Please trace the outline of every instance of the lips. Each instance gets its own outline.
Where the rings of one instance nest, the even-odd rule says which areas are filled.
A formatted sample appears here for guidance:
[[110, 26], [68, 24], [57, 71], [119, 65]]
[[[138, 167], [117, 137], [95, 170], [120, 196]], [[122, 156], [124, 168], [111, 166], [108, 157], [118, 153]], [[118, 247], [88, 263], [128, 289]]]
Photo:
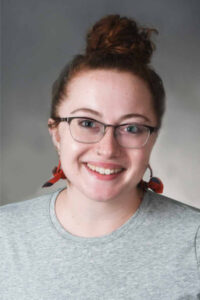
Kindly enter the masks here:
[[98, 167], [106, 169], [124, 169], [124, 167], [120, 166], [122, 165], [112, 163], [96, 162], [91, 161], [87, 161], [87, 163], [96, 167]]
[[89, 173], [93, 175], [99, 179], [104, 180], [111, 180], [117, 178], [125, 169], [121, 166], [117, 164], [94, 162], [88, 162], [84, 164]]
[[115, 172], [115, 174], [121, 172], [122, 170], [122, 168], [112, 169], [99, 167], [89, 164], [86, 165], [92, 170], [97, 172], [98, 173], [106, 175], [114, 174]]

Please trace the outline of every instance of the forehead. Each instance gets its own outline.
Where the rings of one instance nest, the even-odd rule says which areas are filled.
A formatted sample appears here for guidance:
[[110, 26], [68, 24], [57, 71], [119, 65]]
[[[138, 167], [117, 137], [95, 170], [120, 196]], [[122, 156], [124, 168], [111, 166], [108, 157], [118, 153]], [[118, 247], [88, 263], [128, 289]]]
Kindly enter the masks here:
[[115, 122], [124, 115], [132, 113], [144, 115], [153, 122], [155, 122], [155, 116], [152, 104], [152, 96], [146, 83], [138, 77], [128, 72], [123, 72], [112, 70], [89, 70], [81, 73], [74, 77], [68, 85], [67, 94], [59, 108], [59, 115], [64, 116], [68, 115], [73, 111], [82, 108], [88, 108], [99, 112], [104, 117], [104, 121]]

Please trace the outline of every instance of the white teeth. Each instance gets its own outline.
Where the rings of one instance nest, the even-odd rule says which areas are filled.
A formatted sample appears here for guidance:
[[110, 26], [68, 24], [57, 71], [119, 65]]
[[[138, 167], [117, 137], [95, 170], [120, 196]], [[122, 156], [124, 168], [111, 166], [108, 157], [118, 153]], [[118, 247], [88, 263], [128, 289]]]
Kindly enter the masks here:
[[122, 169], [123, 168], [113, 169], [106, 169], [98, 167], [96, 167], [90, 164], [87, 164], [88, 167], [94, 171], [95, 171], [101, 174], [108, 175], [120, 172]]

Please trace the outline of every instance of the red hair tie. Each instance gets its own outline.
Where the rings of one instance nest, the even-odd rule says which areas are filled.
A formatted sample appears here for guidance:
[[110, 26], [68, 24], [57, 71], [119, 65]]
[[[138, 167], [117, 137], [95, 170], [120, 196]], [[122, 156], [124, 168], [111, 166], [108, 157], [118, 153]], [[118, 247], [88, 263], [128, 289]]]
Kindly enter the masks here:
[[62, 169], [61, 168], [61, 164], [60, 159], [58, 165], [58, 166], [53, 169], [52, 174], [53, 172], [53, 177], [45, 183], [42, 187], [49, 187], [51, 186], [59, 180], [62, 179], [66, 179], [66, 177]]

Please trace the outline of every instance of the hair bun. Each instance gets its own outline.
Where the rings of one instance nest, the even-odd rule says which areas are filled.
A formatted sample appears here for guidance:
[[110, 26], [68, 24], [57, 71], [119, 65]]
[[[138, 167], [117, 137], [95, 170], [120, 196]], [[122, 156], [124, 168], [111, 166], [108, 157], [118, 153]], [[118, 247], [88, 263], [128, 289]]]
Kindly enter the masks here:
[[145, 28], [139, 27], [137, 23], [132, 19], [125, 17], [120, 17], [120, 15], [110, 15], [103, 18], [96, 23], [87, 34], [87, 40], [86, 55], [91, 55], [98, 52], [99, 53], [113, 55], [117, 54], [120, 55], [129, 55], [133, 59], [140, 63], [144, 64], [148, 64], [150, 62], [153, 51], [156, 48], [150, 38], [153, 32], [157, 33], [157, 30], [150, 28]]

